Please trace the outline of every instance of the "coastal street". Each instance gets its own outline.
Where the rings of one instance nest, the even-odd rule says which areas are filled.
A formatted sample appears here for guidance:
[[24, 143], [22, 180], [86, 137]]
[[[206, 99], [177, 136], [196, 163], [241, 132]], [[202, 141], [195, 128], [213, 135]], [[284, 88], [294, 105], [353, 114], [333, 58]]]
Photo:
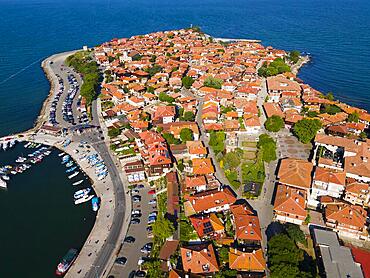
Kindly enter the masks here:
[[[126, 205], [130, 205], [126, 201], [123, 181], [127, 182], [124, 175], [118, 171], [118, 162], [114, 161], [104, 139], [103, 132], [100, 127], [100, 123], [97, 108], [97, 102], [95, 101], [92, 106], [92, 120], [90, 124], [99, 128], [82, 129], [79, 134], [74, 133], [72, 137], [72, 142], [84, 141], [91, 145], [104, 161], [109, 173], [108, 177], [103, 182], [95, 182], [93, 186], [96, 192], [101, 199], [102, 206], [98, 214], [95, 225], [79, 256], [65, 277], [97, 277], [105, 276], [106, 271], [113, 263], [113, 256], [118, 249], [120, 238], [125, 232], [122, 228], [124, 223], [129, 221], [129, 216], [125, 217]], [[67, 75], [73, 70], [63, 65], [64, 59], [75, 52], [69, 52], [51, 56], [43, 64], [47, 73], [48, 78], [52, 80], [53, 87], [49, 98], [55, 94], [58, 89], [58, 82], [55, 74], [58, 74], [63, 80], [67, 80]], [[104, 225], [100, 225], [105, 218], [108, 219], [110, 224]], [[50, 107], [50, 98], [48, 104], [43, 112], [48, 115], [48, 107]], [[74, 127], [70, 124], [63, 122], [63, 127]], [[75, 74], [80, 87], [81, 85], [81, 79]], [[60, 116], [61, 110], [59, 108], [60, 102], [56, 114]], [[76, 118], [75, 102], [73, 108], [74, 117]], [[106, 205], [108, 209], [103, 213], [102, 209]], [[69, 90], [66, 86], [64, 90]], [[59, 138], [60, 142], [64, 138]], [[74, 143], [70, 145], [76, 147]], [[70, 152], [67, 147], [66, 151]], [[125, 226], [127, 231], [128, 225]]]

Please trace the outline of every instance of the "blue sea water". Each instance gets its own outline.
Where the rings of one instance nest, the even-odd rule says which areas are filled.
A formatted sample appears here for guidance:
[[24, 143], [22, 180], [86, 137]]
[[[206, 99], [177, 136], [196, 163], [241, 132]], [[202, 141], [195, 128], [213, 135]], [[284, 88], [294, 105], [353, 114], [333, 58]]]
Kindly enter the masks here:
[[217, 37], [261, 39], [264, 44], [288, 50], [296, 49], [312, 53], [313, 62], [301, 70], [300, 77], [305, 81], [323, 92], [332, 91], [339, 98], [350, 103], [370, 110], [370, 6], [366, 0], [187, 0], [20, 0], [0, 0], [0, 135], [17, 132], [31, 127], [49, 90], [49, 85], [40, 67], [40, 59], [57, 52], [80, 48], [84, 45], [93, 46], [115, 37], [124, 37], [156, 31], [187, 27], [191, 24], [200, 26], [205, 32]]
[[[157, 31], [184, 28], [191, 24], [200, 26], [207, 34], [217, 37], [262, 39], [264, 45], [289, 50], [296, 49], [311, 53], [313, 62], [301, 69], [299, 76], [307, 83], [324, 92], [333, 91], [338, 98], [351, 104], [370, 110], [370, 4], [365, 0], [140, 0], [0, 0], [0, 136], [28, 129], [32, 126], [49, 91], [49, 84], [40, 67], [41, 60], [54, 53], [80, 48], [84, 45], [93, 46], [116, 37], [125, 37]], [[9, 266], [0, 272], [0, 277], [49, 277], [59, 257], [72, 245], [79, 248], [89, 232], [94, 221], [87, 208], [80, 207], [73, 220], [68, 219], [75, 209], [68, 202], [73, 189], [68, 186], [63, 169], [58, 163], [56, 158], [50, 158], [45, 163], [27, 174], [14, 179], [8, 192], [0, 192], [0, 218], [4, 228], [0, 244], [3, 256], [0, 261]], [[60, 208], [52, 207], [51, 213], [43, 214], [43, 207], [53, 204], [52, 199], [44, 199], [47, 195], [54, 196], [60, 203]], [[13, 161], [18, 153], [0, 154], [0, 164], [11, 156]], [[55, 171], [45, 176], [46, 167]], [[29, 270], [35, 265], [34, 276]], [[29, 234], [21, 233], [27, 230]]]

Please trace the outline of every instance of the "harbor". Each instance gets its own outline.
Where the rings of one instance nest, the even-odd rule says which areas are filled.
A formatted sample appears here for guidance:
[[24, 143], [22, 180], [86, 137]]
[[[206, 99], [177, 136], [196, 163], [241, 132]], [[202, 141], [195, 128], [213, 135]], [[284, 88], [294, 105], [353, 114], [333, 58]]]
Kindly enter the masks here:
[[[41, 163], [31, 164], [30, 168], [23, 172], [15, 175], [10, 174], [10, 179], [7, 183], [7, 190], [0, 190], [1, 221], [7, 225], [2, 225], [0, 236], [3, 240], [0, 258], [2, 262], [2, 277], [27, 277], [31, 268], [34, 277], [52, 277], [56, 266], [61, 257], [67, 252], [70, 245], [81, 250], [95, 222], [96, 214], [92, 209], [91, 202], [78, 205], [74, 204], [73, 195], [77, 189], [91, 186], [88, 178], [78, 187], [72, 185], [65, 172], [66, 167], [61, 162], [58, 149], [52, 148], [50, 155], [46, 156]], [[20, 156], [26, 156], [37, 149], [24, 148], [24, 143], [17, 143], [13, 148], [0, 152], [0, 158], [1, 164], [14, 164], [16, 159]], [[19, 252], [27, 252], [34, 255], [27, 256], [27, 260], [22, 260], [22, 267], [19, 269]]]

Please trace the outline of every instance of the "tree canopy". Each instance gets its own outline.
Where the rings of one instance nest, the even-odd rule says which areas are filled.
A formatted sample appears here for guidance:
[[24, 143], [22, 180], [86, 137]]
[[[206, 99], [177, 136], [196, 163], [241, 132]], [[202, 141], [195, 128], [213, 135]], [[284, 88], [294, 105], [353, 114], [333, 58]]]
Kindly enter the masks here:
[[359, 114], [356, 112], [352, 112], [354, 113], [349, 114], [347, 118], [348, 123], [349, 122], [353, 122], [357, 123], [359, 120]]
[[321, 123], [318, 119], [311, 119], [305, 118], [301, 120], [300, 120], [294, 125], [293, 130], [293, 134], [303, 143], [308, 143], [315, 137], [317, 133], [321, 128], [322, 124]]
[[145, 73], [146, 72], [148, 73], [150, 77], [154, 76], [155, 74], [161, 72], [162, 68], [162, 67], [156, 64], [152, 65], [154, 66], [145, 69]]
[[222, 87], [222, 83], [224, 82], [220, 79], [212, 77], [213, 76], [208, 76], [204, 81], [204, 86], [213, 88], [217, 89], [221, 89]]
[[257, 146], [259, 150], [259, 155], [261, 156], [262, 160], [266, 162], [270, 162], [277, 159], [276, 152], [276, 143], [273, 138], [266, 134], [261, 134], [259, 137], [259, 142], [258, 140]]
[[185, 121], [189, 121], [193, 122], [195, 120], [195, 116], [193, 112], [189, 111], [186, 111], [180, 118], [180, 120]]
[[181, 142], [192, 141], [193, 139], [193, 131], [189, 128], [183, 128], [180, 132], [180, 139], [183, 141]]
[[290, 52], [288, 56], [288, 59], [293, 63], [297, 63], [300, 57], [300, 52], [298, 50], [294, 50]]
[[283, 119], [279, 116], [278, 115], [274, 115], [270, 117], [266, 120], [265, 125], [266, 130], [273, 132], [277, 132], [283, 128], [284, 127], [284, 123]]
[[152, 226], [153, 230], [153, 235], [157, 237], [158, 237], [159, 240], [163, 241], [169, 237], [174, 233], [174, 227], [172, 223], [161, 214], [159, 214], [156, 220], [153, 224]]
[[210, 139], [209, 144], [216, 155], [219, 153], [224, 151], [225, 147], [224, 141], [225, 141], [226, 136], [224, 132], [222, 131], [212, 131], [210, 134]]
[[182, 78], [182, 84], [186, 89], [190, 89], [195, 80], [191, 77], [190, 76], [186, 76]]
[[174, 102], [174, 98], [170, 96], [163, 92], [162, 91], [159, 95], [159, 100], [163, 102], [173, 103]]
[[170, 133], [163, 133], [162, 135], [163, 137], [169, 145], [175, 144], [177, 145], [181, 143], [181, 140], [178, 139], [174, 137], [174, 135]]
[[323, 113], [327, 113], [331, 115], [334, 115], [342, 111], [341, 108], [336, 105], [332, 104], [325, 104], [320, 107], [320, 112]]
[[269, 64], [268, 65], [266, 61], [258, 70], [258, 74], [261, 76], [265, 77], [274, 76], [278, 74], [286, 72], [290, 72], [291, 70], [290, 66], [286, 64], [284, 60], [281, 58], [276, 58], [274, 61]]

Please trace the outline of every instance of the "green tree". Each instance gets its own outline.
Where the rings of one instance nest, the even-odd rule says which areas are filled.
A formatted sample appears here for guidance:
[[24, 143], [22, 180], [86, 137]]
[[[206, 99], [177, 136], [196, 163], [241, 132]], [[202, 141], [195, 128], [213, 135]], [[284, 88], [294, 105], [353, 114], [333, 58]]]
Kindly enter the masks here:
[[225, 169], [233, 169], [237, 168], [240, 164], [243, 157], [243, 151], [239, 148], [234, 151], [231, 151], [225, 154], [222, 159], [223, 163]]
[[191, 77], [190, 76], [186, 76], [182, 78], [182, 84], [186, 89], [190, 89], [195, 80]]
[[163, 133], [162, 135], [163, 137], [169, 145], [175, 144], [177, 145], [181, 143], [181, 141], [179, 139], [175, 138], [173, 134], [169, 133]]
[[163, 92], [162, 91], [159, 95], [159, 100], [163, 102], [173, 103], [174, 102], [174, 98], [173, 98], [165, 93]]
[[153, 224], [152, 226], [153, 230], [153, 235], [163, 242], [166, 239], [172, 235], [173, 235], [174, 231], [174, 227], [172, 223], [172, 222], [165, 218], [164, 217], [162, 214], [159, 214], [156, 220]]
[[336, 105], [329, 104], [325, 104], [320, 107], [320, 112], [323, 113], [327, 113], [331, 115], [334, 115], [342, 111], [341, 108]]
[[367, 138], [367, 133], [362, 131], [359, 136], [360, 136], [360, 137], [362, 140], [366, 140]]
[[114, 138], [118, 136], [119, 134], [120, 136], [121, 130], [117, 128], [112, 128], [108, 130], [108, 135], [110, 138]]
[[278, 115], [274, 115], [270, 117], [266, 120], [265, 125], [266, 130], [273, 132], [277, 132], [283, 128], [284, 127], [284, 123], [283, 119], [279, 116]]
[[264, 161], [269, 162], [273, 161], [277, 159], [276, 152], [276, 143], [273, 138], [266, 134], [261, 134], [259, 137], [259, 142], [258, 140], [257, 146], [259, 150], [259, 155], [262, 159]]
[[152, 278], [163, 277], [163, 272], [161, 269], [161, 263], [159, 259], [155, 259], [153, 260], [147, 261], [143, 263], [143, 269], [147, 270], [146, 277]]
[[180, 241], [184, 242], [188, 242], [188, 241], [197, 239], [198, 237], [193, 227], [188, 221], [182, 220], [180, 222]]
[[292, 63], [297, 63], [300, 57], [300, 52], [298, 50], [294, 50], [290, 52], [288, 58]]
[[133, 61], [140, 61], [142, 58], [143, 57], [139, 54], [135, 54], [132, 58]]
[[152, 67], [148, 68], [145, 69], [145, 70], [149, 75], [151, 77], [155, 75], [155, 74], [160, 72], [162, 71], [162, 67], [156, 64], [155, 63]]
[[306, 243], [306, 239], [304, 234], [302, 230], [300, 229], [298, 225], [288, 223], [284, 225], [284, 228], [289, 237], [297, 243], [298, 242], [302, 243]]
[[229, 248], [225, 246], [221, 246], [223, 247], [219, 248], [218, 252], [218, 256], [220, 263], [225, 264], [229, 263]]
[[316, 111], [308, 111], [307, 113], [307, 117], [313, 118], [319, 115], [318, 114]]
[[327, 99], [331, 101], [334, 101], [334, 96], [332, 92], [328, 92], [325, 97]]
[[221, 79], [215, 78], [211, 76], [208, 76], [204, 81], [204, 86], [213, 88], [217, 89], [221, 89], [222, 87], [222, 85], [223, 81]]
[[347, 118], [348, 123], [349, 122], [353, 122], [357, 123], [359, 120], [359, 114], [356, 112], [352, 112], [354, 113], [349, 114]]
[[311, 119], [305, 118], [301, 120], [300, 120], [294, 125], [293, 129], [293, 133], [301, 142], [306, 144], [310, 142], [316, 135], [317, 133], [321, 128], [321, 122], [317, 119]]
[[286, 72], [290, 72], [291, 70], [290, 66], [286, 64], [282, 58], [276, 58], [274, 61], [269, 64], [266, 63], [268, 62], [264, 62], [262, 66], [258, 69], [258, 73], [260, 76], [267, 77], [276, 75], [282, 73]]
[[193, 140], [193, 131], [191, 129], [187, 128], [183, 128], [180, 132], [180, 140], [181, 138], [182, 142], [191, 141]]
[[186, 111], [181, 118], [181, 120], [185, 121], [189, 121], [193, 122], [195, 120], [195, 116], [193, 112], [189, 111]]
[[224, 132], [222, 131], [212, 131], [210, 134], [210, 139], [209, 144], [216, 155], [219, 153], [224, 151], [225, 147], [224, 141], [225, 141], [226, 136]]
[[152, 63], [155, 63], [157, 58], [157, 56], [156, 55], [152, 55], [149, 61]]

